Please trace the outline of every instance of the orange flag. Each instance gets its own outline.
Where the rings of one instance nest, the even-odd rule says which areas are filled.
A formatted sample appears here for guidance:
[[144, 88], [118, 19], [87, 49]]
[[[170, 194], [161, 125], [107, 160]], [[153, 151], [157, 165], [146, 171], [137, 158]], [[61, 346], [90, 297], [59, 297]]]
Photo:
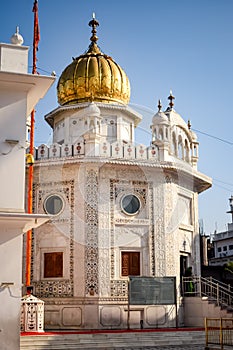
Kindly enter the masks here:
[[34, 2], [33, 10], [32, 10], [34, 13], [34, 33], [33, 44], [36, 50], [38, 50], [38, 46], [40, 39], [40, 31], [39, 26], [38, 9], [38, 1], [36, 0]]

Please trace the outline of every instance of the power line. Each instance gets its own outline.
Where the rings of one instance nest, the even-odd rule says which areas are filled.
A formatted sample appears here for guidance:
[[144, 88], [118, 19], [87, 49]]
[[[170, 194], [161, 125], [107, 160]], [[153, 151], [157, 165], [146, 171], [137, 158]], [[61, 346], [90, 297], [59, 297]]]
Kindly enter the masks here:
[[[55, 76], [55, 72], [53, 71], [51, 72], [50, 70], [50, 72], [39, 67], [37, 67], [37, 71], [38, 70], [42, 72], [47, 73], [47, 74]], [[30, 69], [32, 66], [29, 66]]]
[[226, 191], [232, 193], [232, 189], [227, 188], [223, 186], [219, 185], [215, 183], [214, 182], [214, 186], [218, 187], [225, 190]]
[[[206, 136], [217, 140], [223, 142], [232, 146], [233, 146], [233, 142], [231, 142], [222, 138], [210, 134], [196, 129], [192, 128], [193, 131], [201, 134]], [[131, 106], [136, 108], [140, 110], [149, 114], [153, 115], [157, 112], [154, 111], [150, 108], [146, 106], [141, 105], [133, 103], [130, 103]]]
[[228, 141], [224, 139], [218, 137], [207, 133], [205, 132], [199, 131], [201, 130], [193, 129], [192, 127], [192, 130], [199, 133], [209, 137], [228, 144], [231, 145], [233, 145], [233, 142]]
[[228, 185], [233, 187], [233, 184], [231, 183], [226, 182], [219, 180], [215, 178], [213, 178], [213, 181], [216, 181], [221, 183], [224, 184]]

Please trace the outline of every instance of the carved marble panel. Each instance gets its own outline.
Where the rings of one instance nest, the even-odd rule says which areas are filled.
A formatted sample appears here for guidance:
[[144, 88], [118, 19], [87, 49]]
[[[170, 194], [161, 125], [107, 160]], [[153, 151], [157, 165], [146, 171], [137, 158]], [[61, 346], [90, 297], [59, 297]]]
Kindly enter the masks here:
[[[39, 228], [33, 237], [32, 242], [31, 280], [35, 288], [36, 295], [39, 297], [55, 297], [68, 296], [73, 296], [74, 274], [74, 180], [70, 180], [68, 181], [55, 181], [45, 182], [38, 184], [34, 184], [33, 189], [33, 203], [34, 211], [40, 213], [44, 213], [43, 204], [46, 197], [52, 194], [57, 194], [61, 195], [65, 203], [63, 212], [59, 215], [52, 217], [50, 221], [50, 225], [54, 225], [54, 230], [59, 233], [62, 226], [65, 235], [68, 239], [69, 259], [69, 266], [67, 267], [69, 272], [69, 280], [35, 280], [36, 273], [35, 275], [36, 264], [39, 262], [35, 258], [38, 254], [39, 245], [38, 244], [40, 238], [39, 234], [46, 231], [46, 226]], [[43, 266], [41, 260], [39, 265]], [[53, 250], [54, 252], [54, 245]]]
[[58, 280], [54, 281], [50, 280], [51, 281], [41, 281], [35, 282], [33, 283], [35, 290], [35, 294], [40, 296], [42, 298], [64, 298], [72, 296], [72, 292], [73, 288], [70, 282], [70, 280]]
[[165, 219], [165, 223], [166, 245], [166, 275], [174, 275], [179, 274], [179, 257], [177, 260], [177, 256], [179, 253], [179, 244], [178, 246], [179, 239], [178, 222], [176, 225], [174, 222], [174, 215], [177, 222], [176, 207], [176, 186], [173, 182], [173, 180], [170, 176], [166, 176], [166, 181], [165, 188], [166, 186], [165, 197], [165, 201], [166, 203], [164, 215]]
[[165, 205], [164, 198], [164, 190], [162, 180], [161, 178], [154, 186], [154, 196], [153, 200], [154, 204], [153, 203], [154, 209], [154, 231], [155, 229], [154, 238], [154, 244], [155, 268], [155, 272], [156, 276], [166, 276], [166, 262], [165, 241], [164, 218], [164, 209], [165, 211], [164, 203]]
[[86, 173], [85, 196], [85, 215], [86, 231], [85, 254], [85, 289], [86, 295], [95, 295], [99, 293], [99, 287], [98, 280], [99, 276], [98, 267], [99, 263], [98, 244], [98, 169], [88, 169], [87, 167]]
[[49, 158], [56, 158], [61, 156], [61, 145], [57, 144], [59, 143], [56, 143], [52, 144], [49, 148]]
[[128, 281], [126, 280], [111, 280], [111, 296], [114, 297], [127, 297], [128, 295]]
[[[127, 175], [131, 175], [131, 179], [122, 180], [112, 179], [110, 181], [110, 224], [111, 246], [111, 255], [110, 259], [111, 263], [111, 296], [124, 296], [126, 291], [121, 289], [124, 285], [125, 281], [115, 280], [118, 275], [120, 261], [117, 258], [117, 250], [114, 248], [119, 245], [122, 247], [130, 247], [132, 244], [139, 249], [147, 249], [149, 256], [148, 260], [143, 262], [144, 267], [141, 271], [148, 271], [151, 276], [155, 274], [154, 230], [153, 217], [153, 207], [154, 203], [153, 198], [153, 189], [152, 184], [145, 181], [136, 180], [132, 180], [134, 172], [130, 173], [129, 170]], [[143, 208], [142, 212], [135, 217], [131, 217], [120, 212], [120, 200], [126, 193], [133, 193], [139, 198]], [[149, 264], [149, 270], [146, 269]]]

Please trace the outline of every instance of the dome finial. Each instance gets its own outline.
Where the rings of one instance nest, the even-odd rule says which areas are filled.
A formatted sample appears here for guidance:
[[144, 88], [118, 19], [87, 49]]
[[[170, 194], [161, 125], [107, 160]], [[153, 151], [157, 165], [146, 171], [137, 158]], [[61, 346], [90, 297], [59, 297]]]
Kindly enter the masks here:
[[175, 98], [172, 93], [172, 90], [170, 90], [170, 94], [168, 98], [168, 99], [170, 102], [169, 103], [170, 109], [172, 109], [174, 105], [173, 101]]
[[15, 34], [12, 35], [11, 39], [10, 39], [12, 44], [20, 46], [23, 44], [24, 40], [22, 36], [19, 32], [19, 25], [18, 27], [17, 25]]
[[97, 44], [96, 28], [99, 24], [95, 17], [94, 13], [89, 25], [92, 29], [92, 35], [88, 50], [76, 58], [65, 68], [60, 77], [57, 86], [58, 103], [61, 105], [69, 105], [78, 103], [91, 102], [111, 103], [128, 105], [130, 97], [130, 85], [128, 77], [121, 67], [109, 56], [101, 52], [101, 51]]
[[160, 100], [159, 98], [158, 103], [158, 111], [160, 112], [162, 108], [161, 98]]
[[96, 27], [99, 26], [99, 22], [97, 21], [95, 17], [95, 13], [93, 11], [92, 19], [89, 23], [89, 26], [92, 27], [92, 35], [90, 39], [93, 42], [91, 43], [96, 43], [98, 39], [97, 34], [96, 36], [97, 30], [96, 32]]

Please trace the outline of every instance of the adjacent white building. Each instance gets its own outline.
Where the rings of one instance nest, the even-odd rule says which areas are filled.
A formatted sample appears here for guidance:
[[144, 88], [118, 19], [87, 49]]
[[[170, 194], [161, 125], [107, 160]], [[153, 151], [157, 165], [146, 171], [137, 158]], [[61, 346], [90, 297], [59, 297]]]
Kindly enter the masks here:
[[227, 230], [222, 232], [215, 232], [213, 236], [212, 237], [212, 242], [214, 249], [214, 257], [209, 260], [209, 265], [215, 266], [218, 265], [223, 265], [231, 261], [233, 261], [233, 196], [231, 196], [229, 200], [230, 204], [230, 211], [228, 211], [232, 216], [232, 222], [227, 224]]
[[39, 99], [43, 97], [55, 79], [50, 77], [34, 76], [28, 73], [28, 47], [22, 46], [22, 37], [17, 31], [13, 36], [10, 44], [0, 43], [0, 181], [0, 267], [0, 303], [1, 307], [0, 314], [0, 348], [6, 350], [19, 349], [20, 319], [20, 304], [22, 288], [22, 239], [23, 233], [32, 228], [37, 227], [48, 220], [48, 216], [44, 214], [26, 214], [24, 201], [25, 195], [25, 164], [26, 148], [28, 147], [27, 132], [27, 118]]
[[[190, 127], [174, 109], [174, 98], [170, 92], [168, 107], [163, 112], [161, 102], [151, 122], [151, 134], [147, 145], [136, 144], [133, 132], [143, 117], [129, 106], [130, 86], [126, 73], [111, 57], [101, 52], [97, 44], [96, 28], [99, 24], [94, 18], [89, 24], [92, 28], [91, 42], [87, 51], [76, 58], [63, 72], [57, 84], [58, 107], [44, 117], [53, 130], [53, 144], [49, 146], [44, 144], [35, 149], [34, 182], [34, 207], [36, 212], [51, 214], [53, 219], [34, 231], [33, 246], [32, 279], [35, 295], [45, 301], [45, 328], [50, 329], [74, 329], [139, 327], [142, 320], [145, 327], [165, 327], [183, 323], [182, 310], [180, 303], [180, 280], [186, 267], [192, 266], [195, 274], [200, 275], [200, 257], [198, 215], [198, 194], [211, 187], [211, 179], [198, 171], [198, 140]], [[128, 286], [129, 276], [148, 277], [176, 277], [177, 305], [128, 305]]]

